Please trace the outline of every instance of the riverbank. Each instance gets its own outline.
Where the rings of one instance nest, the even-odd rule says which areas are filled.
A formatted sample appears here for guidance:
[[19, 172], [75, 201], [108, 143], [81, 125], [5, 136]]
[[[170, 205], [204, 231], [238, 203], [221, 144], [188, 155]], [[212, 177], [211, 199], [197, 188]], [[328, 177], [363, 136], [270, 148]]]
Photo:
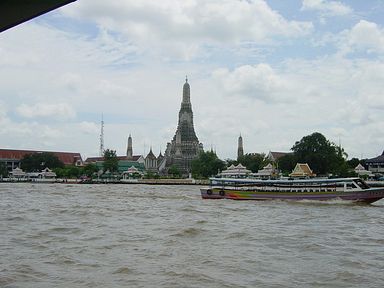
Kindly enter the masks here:
[[94, 179], [90, 180], [74, 179], [19, 179], [3, 178], [0, 182], [13, 183], [27, 183], [46, 184], [50, 183], [71, 184], [135, 184], [158, 185], [208, 185], [210, 180], [183, 179], [123, 179], [119, 180], [111, 179]]
[[[46, 184], [50, 183], [71, 184], [135, 184], [158, 185], [209, 185], [209, 180], [205, 179], [204, 180], [198, 179], [123, 179], [119, 180], [111, 179], [94, 179], [90, 180], [74, 179], [18, 179], [4, 178], [0, 180], [0, 184], [1, 182], [12, 183], [27, 183]], [[384, 187], [384, 181], [366, 181], [367, 184], [372, 187]]]

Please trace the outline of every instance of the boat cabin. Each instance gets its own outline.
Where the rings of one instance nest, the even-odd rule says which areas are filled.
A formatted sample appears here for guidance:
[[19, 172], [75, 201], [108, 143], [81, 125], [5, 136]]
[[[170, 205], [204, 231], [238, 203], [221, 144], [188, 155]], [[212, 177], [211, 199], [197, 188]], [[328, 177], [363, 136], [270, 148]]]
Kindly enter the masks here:
[[370, 188], [364, 181], [359, 178], [349, 178], [327, 179], [318, 179], [286, 180], [268, 180], [246, 179], [215, 178], [214, 178], [210, 179], [211, 186], [224, 189], [245, 190], [254, 190], [268, 192], [323, 192], [342, 191], [346, 192], [351, 191], [358, 191]]

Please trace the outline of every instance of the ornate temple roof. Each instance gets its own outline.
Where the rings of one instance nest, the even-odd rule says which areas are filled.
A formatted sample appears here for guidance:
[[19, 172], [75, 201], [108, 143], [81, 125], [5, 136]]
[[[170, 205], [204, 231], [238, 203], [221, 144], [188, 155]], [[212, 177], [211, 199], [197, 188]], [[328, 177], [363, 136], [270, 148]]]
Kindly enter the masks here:
[[377, 156], [377, 157], [366, 160], [366, 163], [384, 163], [384, 150], [382, 154], [383, 155]]
[[150, 148], [150, 150], [146, 157], [146, 159], [157, 159], [152, 150], [152, 148]]

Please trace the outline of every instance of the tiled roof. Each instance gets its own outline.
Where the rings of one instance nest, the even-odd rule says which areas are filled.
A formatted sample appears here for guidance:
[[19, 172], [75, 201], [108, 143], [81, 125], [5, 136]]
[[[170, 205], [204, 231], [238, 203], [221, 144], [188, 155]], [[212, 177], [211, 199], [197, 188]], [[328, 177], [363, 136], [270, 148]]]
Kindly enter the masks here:
[[45, 151], [27, 150], [20, 150], [4, 149], [0, 149], [0, 159], [4, 159], [21, 160], [25, 155], [39, 153], [51, 153], [58, 157], [60, 161], [61, 161], [66, 165], [70, 165], [75, 164], [78, 160], [82, 161], [81, 155], [80, 153], [64, 152]]
[[270, 155], [272, 156], [274, 160], [278, 160], [280, 158], [284, 156], [294, 154], [291, 152], [272, 152], [271, 150]]
[[[129, 158], [126, 156], [117, 156], [118, 161], [123, 160], [138, 161], [141, 156], [142, 155], [135, 155], [131, 157], [133, 158]], [[89, 157], [84, 161], [87, 163], [92, 163], [100, 161], [104, 161], [104, 157]]]
[[153, 153], [152, 150], [152, 148], [146, 157], [146, 159], [156, 159], [156, 157]]
[[383, 155], [381, 155], [377, 157], [366, 160], [365, 164], [366, 163], [383, 163], [384, 161], [384, 150], [382, 154]]
[[306, 163], [297, 163], [294, 169], [291, 174], [289, 175], [293, 177], [302, 176], [316, 176], [310, 168], [308, 164]]

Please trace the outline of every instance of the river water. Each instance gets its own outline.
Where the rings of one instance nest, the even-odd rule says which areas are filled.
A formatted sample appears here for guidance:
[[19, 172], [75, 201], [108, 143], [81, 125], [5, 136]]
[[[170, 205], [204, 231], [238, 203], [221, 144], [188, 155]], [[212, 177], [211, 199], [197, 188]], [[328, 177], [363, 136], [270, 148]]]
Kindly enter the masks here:
[[201, 200], [198, 186], [101, 185], [0, 183], [0, 287], [384, 287], [384, 199], [370, 205], [360, 205], [335, 201], [322, 203], [310, 202]]

